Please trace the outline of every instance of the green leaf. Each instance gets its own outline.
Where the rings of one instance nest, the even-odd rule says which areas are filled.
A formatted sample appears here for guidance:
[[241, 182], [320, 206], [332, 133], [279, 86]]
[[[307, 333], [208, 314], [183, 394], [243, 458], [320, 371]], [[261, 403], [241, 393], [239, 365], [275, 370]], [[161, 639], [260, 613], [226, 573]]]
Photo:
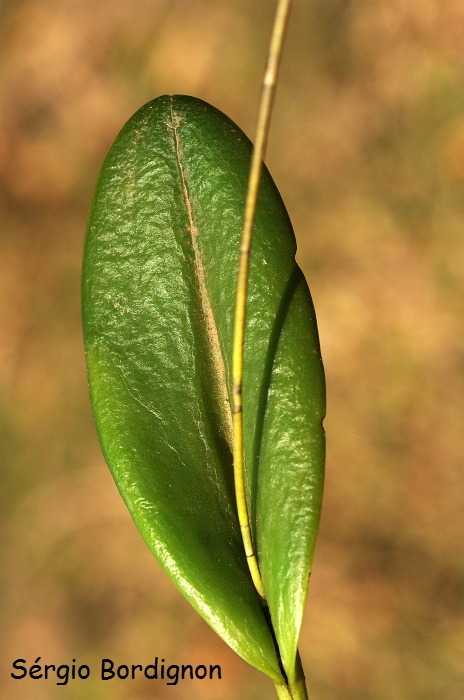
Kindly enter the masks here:
[[262, 431], [257, 440], [255, 466], [256, 530], [258, 557], [268, 602], [284, 668], [291, 684], [297, 683], [297, 646], [302, 622], [312, 560], [319, 521], [322, 496], [325, 443], [322, 427], [325, 405], [325, 388], [319, 349], [314, 332], [316, 322], [308, 288], [300, 271], [297, 267], [289, 280], [276, 319], [268, 356], [268, 376], [264, 381], [262, 398], [264, 417]]
[[[163, 96], [145, 105], [129, 120], [113, 144], [99, 176], [88, 223], [83, 268], [83, 323], [90, 391], [96, 424], [105, 457], [132, 517], [151, 550], [185, 596], [212, 627], [239, 655], [279, 683], [283, 682], [270, 624], [249, 575], [236, 513], [231, 445], [231, 356], [236, 275], [251, 144], [238, 127], [219, 111], [196, 98]], [[297, 643], [319, 515], [323, 475], [323, 446], [324, 380], [313, 307], [304, 279], [295, 262], [295, 240], [286, 210], [268, 172], [264, 170], [258, 206], [249, 284], [244, 374], [245, 461], [248, 503], [273, 625], [287, 675], [293, 678]]]

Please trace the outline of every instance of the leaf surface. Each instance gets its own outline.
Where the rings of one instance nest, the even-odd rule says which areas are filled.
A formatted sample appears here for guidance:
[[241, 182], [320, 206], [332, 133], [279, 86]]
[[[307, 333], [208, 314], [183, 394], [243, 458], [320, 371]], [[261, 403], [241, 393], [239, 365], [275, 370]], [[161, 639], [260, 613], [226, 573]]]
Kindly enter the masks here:
[[[163, 96], [145, 105], [130, 119], [113, 144], [99, 176], [88, 223], [83, 268], [83, 322], [91, 400], [104, 454], [118, 487], [145, 541], [184, 595], [215, 630], [244, 659], [282, 684], [282, 677], [269, 622], [252, 583], [242, 545], [235, 504], [231, 445], [232, 431], [230, 410], [233, 315], [239, 244], [252, 144], [234, 124], [218, 110], [195, 98]], [[307, 286], [295, 262], [295, 241], [287, 213], [269, 173], [264, 171], [255, 227], [248, 303], [244, 375], [245, 459], [248, 505], [273, 624], [287, 674], [292, 674], [319, 514], [322, 485], [324, 384], [314, 313]]]

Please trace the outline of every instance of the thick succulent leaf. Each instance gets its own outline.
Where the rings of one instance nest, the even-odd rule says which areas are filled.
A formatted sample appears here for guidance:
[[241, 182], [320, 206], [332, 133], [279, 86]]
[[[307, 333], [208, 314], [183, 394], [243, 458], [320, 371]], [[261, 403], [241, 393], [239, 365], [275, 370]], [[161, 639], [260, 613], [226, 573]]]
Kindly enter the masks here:
[[[108, 154], [97, 184], [88, 224], [83, 269], [83, 318], [89, 381], [95, 418], [104, 454], [120, 491], [142, 535], [166, 571], [198, 611], [237, 653], [280, 683], [281, 674], [269, 625], [248, 572], [236, 514], [231, 453], [231, 354], [237, 262], [251, 147], [243, 133], [223, 114], [196, 98], [165, 96], [145, 105], [125, 126]], [[320, 504], [322, 477], [323, 378], [314, 313], [306, 284], [294, 261], [295, 241], [285, 208], [268, 172], [264, 171], [255, 227], [247, 318], [244, 385], [245, 459], [249, 508], [272, 619], [287, 672], [291, 678]]]
[[297, 681], [296, 656], [320, 514], [325, 456], [325, 442], [322, 422], [325, 411], [325, 384], [317, 337], [314, 333], [316, 322], [309, 292], [303, 276], [297, 268], [289, 281], [282, 301], [269, 350], [268, 369], [270, 374], [263, 397], [264, 421], [257, 449], [259, 456], [256, 495], [256, 527], [259, 561], [283, 664], [287, 675], [292, 683]]

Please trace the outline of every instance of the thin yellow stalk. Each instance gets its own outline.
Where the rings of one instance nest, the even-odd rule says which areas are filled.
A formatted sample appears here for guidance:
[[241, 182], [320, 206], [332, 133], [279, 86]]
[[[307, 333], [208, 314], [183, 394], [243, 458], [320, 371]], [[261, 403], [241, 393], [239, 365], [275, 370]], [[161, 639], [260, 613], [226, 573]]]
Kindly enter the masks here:
[[292, 0], [279, 0], [274, 22], [260, 101], [256, 135], [250, 170], [241, 242], [236, 294], [232, 364], [233, 382], [233, 453], [235, 486], [238, 514], [244, 546], [251, 575], [255, 586], [260, 596], [265, 600], [265, 593], [253, 543], [246, 500], [244, 474], [242, 393], [243, 373], [244, 334], [250, 258], [253, 230], [263, 161], [268, 135], [273, 102], [285, 34]]

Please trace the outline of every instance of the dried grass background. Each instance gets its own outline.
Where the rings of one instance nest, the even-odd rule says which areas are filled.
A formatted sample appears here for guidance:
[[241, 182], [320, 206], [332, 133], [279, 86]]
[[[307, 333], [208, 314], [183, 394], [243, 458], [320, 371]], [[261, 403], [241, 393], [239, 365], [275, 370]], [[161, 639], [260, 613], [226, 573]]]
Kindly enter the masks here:
[[[267, 161], [287, 204], [299, 243], [299, 260], [307, 276], [317, 310], [328, 385], [328, 458], [324, 509], [301, 647], [312, 700], [461, 700], [464, 696], [464, 448], [464, 342], [462, 333], [464, 253], [464, 3], [459, 0], [296, 0], [281, 77]], [[80, 325], [80, 263], [89, 200], [102, 159], [123, 122], [143, 103], [163, 93], [192, 93], [218, 106], [252, 136], [274, 2], [240, 0], [4, 0], [0, 5], [0, 550], [0, 696], [6, 700], [69, 698], [73, 700], [250, 699], [273, 697], [272, 684], [236, 657], [189, 607], [154, 560], [135, 529], [100, 454], [88, 401]], [[224, 679], [165, 686], [162, 682], [99, 681], [97, 667], [102, 656], [124, 663], [150, 663], [156, 655], [174, 663], [221, 663]], [[92, 677], [58, 688], [53, 681], [11, 680], [11, 662], [24, 657], [31, 665], [39, 655], [43, 663], [88, 663]]]

